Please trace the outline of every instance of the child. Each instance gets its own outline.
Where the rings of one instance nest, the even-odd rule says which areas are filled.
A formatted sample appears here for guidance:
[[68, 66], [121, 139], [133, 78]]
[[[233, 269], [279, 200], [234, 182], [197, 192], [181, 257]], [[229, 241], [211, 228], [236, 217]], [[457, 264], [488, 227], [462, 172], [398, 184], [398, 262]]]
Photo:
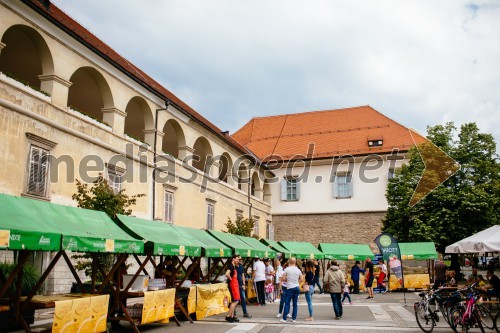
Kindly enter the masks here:
[[269, 303], [273, 303], [274, 299], [274, 287], [271, 279], [268, 278], [266, 281], [265, 287], [266, 299], [268, 302]]
[[350, 304], [352, 305], [354, 303], [351, 300], [349, 293], [350, 291], [349, 286], [350, 288], [350, 284], [346, 281], [346, 283], [343, 290], [343, 297], [341, 301], [343, 303], [346, 297], [347, 298], [348, 298]]
[[449, 271], [449, 278], [448, 285], [452, 287], [456, 287], [457, 285], [455, 277], [455, 271]]

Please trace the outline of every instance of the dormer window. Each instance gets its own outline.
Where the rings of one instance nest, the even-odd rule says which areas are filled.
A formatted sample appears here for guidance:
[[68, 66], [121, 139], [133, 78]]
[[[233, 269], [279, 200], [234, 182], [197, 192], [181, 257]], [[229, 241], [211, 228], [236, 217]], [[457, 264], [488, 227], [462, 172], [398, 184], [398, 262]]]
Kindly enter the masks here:
[[371, 147], [375, 147], [382, 146], [383, 144], [383, 140], [368, 140], [368, 146]]

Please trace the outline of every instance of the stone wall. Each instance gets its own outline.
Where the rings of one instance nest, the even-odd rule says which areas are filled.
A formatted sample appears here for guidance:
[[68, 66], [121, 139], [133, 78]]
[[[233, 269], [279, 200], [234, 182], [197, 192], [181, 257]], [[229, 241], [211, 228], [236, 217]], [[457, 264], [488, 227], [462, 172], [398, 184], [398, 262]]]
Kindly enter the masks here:
[[381, 232], [382, 222], [385, 212], [364, 212], [362, 213], [313, 214], [289, 215], [273, 215], [273, 222], [275, 230], [275, 239], [279, 241], [304, 241], [309, 242], [316, 246], [320, 243], [348, 243], [369, 244], [374, 246], [373, 240]]

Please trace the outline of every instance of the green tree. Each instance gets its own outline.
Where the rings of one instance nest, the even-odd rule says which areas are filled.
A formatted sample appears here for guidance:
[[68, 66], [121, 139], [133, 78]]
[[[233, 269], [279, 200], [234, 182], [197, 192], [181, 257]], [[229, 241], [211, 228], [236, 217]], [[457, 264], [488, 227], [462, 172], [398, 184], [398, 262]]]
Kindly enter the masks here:
[[[115, 218], [117, 214], [128, 215], [132, 214], [130, 207], [136, 204], [137, 198], [144, 197], [146, 194], [140, 194], [129, 196], [125, 193], [125, 188], [116, 193], [101, 173], [98, 177], [89, 187], [89, 184], [76, 180], [77, 192], [72, 195], [72, 199], [77, 201], [78, 207], [88, 209], [102, 211], [106, 213], [111, 218]], [[78, 260], [75, 266], [77, 270], [83, 270], [87, 276], [91, 276], [91, 264], [92, 256], [89, 254], [75, 255], [71, 258]], [[103, 267], [105, 272], [108, 272], [115, 259], [115, 255], [101, 254], [96, 254], [95, 257], [99, 266]], [[99, 272], [95, 277], [99, 282], [104, 278]]]
[[253, 219], [249, 218], [244, 218], [241, 216], [239, 214], [234, 222], [228, 217], [228, 220], [225, 225], [227, 229], [227, 233], [249, 237], [252, 236], [257, 238], [257, 236], [252, 234], [254, 230], [254, 223]]
[[[405, 164], [396, 172], [396, 176], [389, 181], [386, 194], [389, 206], [387, 213], [383, 221], [383, 230], [392, 234], [400, 241], [433, 241], [437, 246], [438, 252], [443, 252], [446, 246], [495, 224], [500, 223], [500, 166], [493, 135], [481, 133], [475, 123], [462, 124], [459, 134], [453, 123], [429, 127], [427, 138], [451, 157], [461, 164], [461, 169], [414, 206], [410, 207], [409, 202], [424, 170], [424, 164], [416, 147], [409, 150], [409, 163]], [[418, 148], [426, 149], [425, 143]]]

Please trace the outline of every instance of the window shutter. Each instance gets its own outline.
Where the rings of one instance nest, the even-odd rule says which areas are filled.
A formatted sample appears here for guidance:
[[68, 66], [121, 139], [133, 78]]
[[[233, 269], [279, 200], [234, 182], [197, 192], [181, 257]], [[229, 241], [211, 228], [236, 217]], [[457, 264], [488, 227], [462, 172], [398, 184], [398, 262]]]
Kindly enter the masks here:
[[270, 227], [270, 234], [269, 238], [270, 240], [274, 240], [274, 226], [271, 222]]
[[49, 161], [47, 152], [37, 147], [32, 146], [31, 149], [28, 178], [27, 192], [34, 195], [41, 196], [45, 196], [46, 187], [46, 183], [48, 174]]
[[333, 196], [334, 198], [338, 198], [338, 176], [336, 176], [334, 177], [333, 188]]
[[297, 178], [295, 185], [296, 183], [296, 200], [298, 201], [300, 198], [300, 182]]
[[281, 181], [281, 199], [282, 201], [286, 201], [287, 199], [287, 181], [284, 177]]
[[348, 184], [349, 188], [349, 197], [353, 198], [353, 187], [352, 174], [348, 174], [347, 179]]

